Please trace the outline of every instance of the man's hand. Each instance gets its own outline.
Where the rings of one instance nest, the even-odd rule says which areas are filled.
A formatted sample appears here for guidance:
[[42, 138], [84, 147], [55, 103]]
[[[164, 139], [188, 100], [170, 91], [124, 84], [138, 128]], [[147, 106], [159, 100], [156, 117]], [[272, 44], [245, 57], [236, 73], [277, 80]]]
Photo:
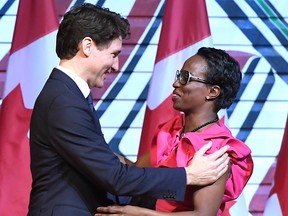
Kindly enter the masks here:
[[218, 150], [212, 154], [205, 156], [204, 155], [207, 150], [211, 147], [212, 143], [211, 141], [207, 144], [206, 144], [200, 149], [195, 154], [188, 167], [185, 167], [187, 178], [187, 185], [205, 185], [210, 184], [214, 182], [219, 178], [226, 172], [228, 168], [229, 158], [227, 153], [226, 152], [229, 148], [229, 146], [225, 146]]
[[126, 164], [130, 166], [135, 165], [133, 162], [123, 156], [118, 154], [114, 152], [114, 153], [119, 159], [121, 163]]

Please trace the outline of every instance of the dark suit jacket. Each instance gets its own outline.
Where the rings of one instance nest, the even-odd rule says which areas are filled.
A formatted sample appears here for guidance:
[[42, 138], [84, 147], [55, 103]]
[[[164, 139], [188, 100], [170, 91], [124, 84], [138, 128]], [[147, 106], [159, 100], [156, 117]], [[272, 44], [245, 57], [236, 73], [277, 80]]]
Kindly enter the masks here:
[[102, 134], [98, 118], [94, 115], [79, 88], [71, 78], [59, 70], [54, 69], [37, 99], [34, 108], [31, 120], [30, 135], [31, 169], [33, 179], [28, 216], [48, 215], [63, 216], [94, 215], [97, 207], [111, 204], [112, 200], [107, 196], [108, 192], [117, 195], [145, 195], [157, 198], [162, 198], [176, 200], [183, 200], [186, 187], [186, 176], [184, 168], [158, 168], [147, 168], [143, 169], [121, 164], [118, 159], [110, 150]]

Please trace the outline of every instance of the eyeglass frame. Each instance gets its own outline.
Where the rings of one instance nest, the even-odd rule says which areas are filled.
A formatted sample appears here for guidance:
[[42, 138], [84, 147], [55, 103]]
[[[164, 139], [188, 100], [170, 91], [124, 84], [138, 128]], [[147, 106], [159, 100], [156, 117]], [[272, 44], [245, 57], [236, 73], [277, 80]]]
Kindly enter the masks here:
[[[198, 77], [195, 76], [190, 73], [189, 71], [185, 70], [176, 70], [175, 82], [177, 79], [181, 85], [186, 85], [190, 82], [194, 81], [199, 82], [206, 84], [214, 85], [212, 83], [202, 78]], [[186, 83], [181, 83], [180, 78], [183, 75], [180, 75], [184, 72], [187, 72], [188, 74], [189, 75], [187, 80]]]

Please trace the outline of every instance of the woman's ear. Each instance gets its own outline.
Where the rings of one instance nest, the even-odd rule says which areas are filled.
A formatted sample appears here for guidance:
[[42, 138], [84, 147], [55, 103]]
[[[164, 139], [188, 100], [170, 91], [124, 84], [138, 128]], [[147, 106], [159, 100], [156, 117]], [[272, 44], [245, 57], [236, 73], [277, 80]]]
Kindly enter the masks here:
[[221, 89], [220, 86], [216, 85], [214, 85], [209, 88], [209, 93], [206, 97], [206, 100], [213, 100], [217, 98], [220, 94], [221, 93]]

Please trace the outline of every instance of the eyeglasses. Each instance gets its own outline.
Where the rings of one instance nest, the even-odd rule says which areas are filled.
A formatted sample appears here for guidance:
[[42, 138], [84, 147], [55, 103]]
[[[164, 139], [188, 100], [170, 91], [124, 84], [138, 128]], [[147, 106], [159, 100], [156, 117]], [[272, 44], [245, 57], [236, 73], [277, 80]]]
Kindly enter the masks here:
[[187, 83], [193, 81], [200, 82], [206, 84], [213, 84], [204, 79], [191, 75], [191, 73], [190, 72], [185, 70], [181, 70], [181, 71], [178, 70], [177, 69], [176, 74], [175, 80], [177, 80], [181, 83], [180, 84], [184, 85], [189, 84]]

